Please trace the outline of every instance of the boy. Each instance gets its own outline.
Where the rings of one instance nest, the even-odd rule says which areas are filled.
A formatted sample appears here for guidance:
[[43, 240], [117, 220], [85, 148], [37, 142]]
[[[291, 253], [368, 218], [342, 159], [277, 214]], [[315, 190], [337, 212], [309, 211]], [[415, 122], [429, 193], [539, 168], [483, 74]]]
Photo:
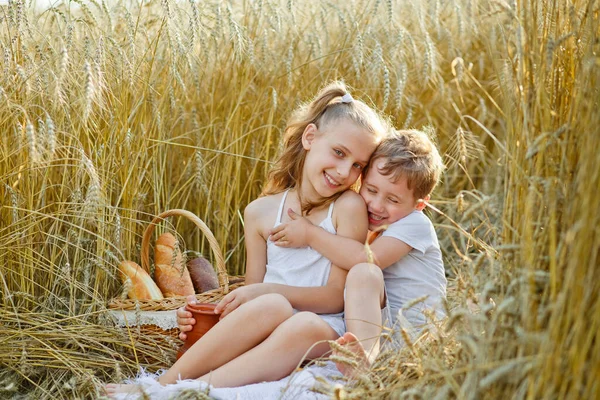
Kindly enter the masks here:
[[[342, 268], [350, 269], [346, 280], [345, 311], [347, 333], [338, 339], [338, 344], [344, 345], [358, 356], [363, 367], [370, 365], [379, 353], [379, 339], [383, 322], [396, 327], [420, 329], [428, 323], [423, 311], [428, 309], [436, 314], [437, 318], [443, 318], [442, 300], [445, 296], [447, 282], [437, 237], [431, 222], [422, 212], [443, 170], [442, 160], [435, 146], [426, 134], [417, 130], [404, 130], [395, 132], [382, 142], [373, 155], [368, 168], [364, 171], [360, 193], [367, 205], [369, 221], [369, 230], [375, 238], [370, 246], [372, 254], [367, 256], [364, 244], [329, 233], [296, 214], [291, 209], [287, 211], [293, 221], [275, 227], [271, 232], [271, 240], [281, 247], [311, 247]], [[336, 363], [340, 371], [348, 376], [352, 371], [345, 364]], [[386, 311], [387, 317], [382, 319], [382, 308]], [[415, 299], [423, 300], [413, 305]]]

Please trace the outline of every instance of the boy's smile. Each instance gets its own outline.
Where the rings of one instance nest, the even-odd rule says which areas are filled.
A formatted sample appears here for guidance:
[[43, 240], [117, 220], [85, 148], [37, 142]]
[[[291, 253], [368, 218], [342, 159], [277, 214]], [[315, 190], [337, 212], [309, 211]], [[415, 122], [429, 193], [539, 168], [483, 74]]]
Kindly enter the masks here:
[[361, 186], [360, 193], [364, 200], [367, 206], [369, 223], [369, 230], [375, 230], [391, 224], [405, 217], [415, 210], [421, 210], [425, 207], [425, 203], [414, 198], [413, 190], [408, 188], [406, 177], [402, 176], [395, 182], [390, 181], [391, 176], [382, 175], [379, 170], [385, 163], [385, 159], [377, 159], [368, 171]]

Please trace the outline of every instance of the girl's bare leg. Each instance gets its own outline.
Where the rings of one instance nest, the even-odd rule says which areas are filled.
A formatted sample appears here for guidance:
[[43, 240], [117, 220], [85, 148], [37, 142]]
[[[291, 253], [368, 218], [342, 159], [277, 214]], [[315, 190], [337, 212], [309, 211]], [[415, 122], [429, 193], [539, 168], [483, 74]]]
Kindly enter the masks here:
[[384, 301], [384, 285], [383, 274], [378, 266], [366, 263], [361, 263], [350, 269], [346, 281], [345, 310], [346, 326], [347, 332], [353, 333], [358, 340], [357, 344], [355, 340], [349, 340], [354, 346], [362, 345], [370, 363], [376, 358], [380, 350], [380, 337], [382, 326], [381, 307]]
[[[293, 315], [293, 309], [286, 298], [278, 294], [268, 294], [259, 297], [242, 305], [222, 320], [201, 338], [164, 374], [158, 380], [162, 385], [174, 383], [179, 379], [196, 378], [205, 374], [221, 366], [259, 344], [266, 338], [283, 322]], [[136, 385], [107, 384], [104, 388], [108, 395], [139, 390]], [[239, 333], [242, 328], [243, 334]]]
[[[221, 321], [201, 338], [164, 374], [158, 379], [162, 385], [174, 383], [179, 379], [197, 378], [219, 367], [262, 342], [283, 322], [292, 316], [293, 310], [288, 300], [279, 294], [268, 294], [259, 297], [242, 305]], [[243, 334], [240, 333], [243, 328]]]
[[[316, 314], [308, 312], [300, 312], [284, 322], [262, 343], [210, 373], [198, 378], [216, 387], [234, 387], [266, 381], [273, 381], [278, 380], [290, 374], [296, 368], [311, 346], [320, 341], [334, 340], [340, 336], [325, 322]], [[327, 341], [314, 346], [308, 353], [307, 358], [310, 359], [319, 357], [325, 354], [329, 349]]]

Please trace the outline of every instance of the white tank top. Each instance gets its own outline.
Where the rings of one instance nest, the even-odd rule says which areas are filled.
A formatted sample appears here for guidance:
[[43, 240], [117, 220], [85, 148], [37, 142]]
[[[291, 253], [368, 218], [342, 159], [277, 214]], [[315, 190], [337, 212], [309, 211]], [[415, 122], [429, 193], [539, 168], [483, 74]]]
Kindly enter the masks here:
[[[263, 282], [268, 283], [276, 283], [299, 287], [307, 287], [322, 286], [326, 285], [329, 277], [332, 262], [310, 247], [298, 248], [284, 248], [276, 246], [270, 239], [267, 242], [267, 261], [266, 272]], [[332, 215], [334, 203], [331, 203], [328, 212], [327, 216], [318, 226], [331, 233], [337, 234], [332, 219]], [[288, 192], [287, 190], [283, 196], [278, 211], [276, 221], [274, 226], [280, 225], [285, 202]]]

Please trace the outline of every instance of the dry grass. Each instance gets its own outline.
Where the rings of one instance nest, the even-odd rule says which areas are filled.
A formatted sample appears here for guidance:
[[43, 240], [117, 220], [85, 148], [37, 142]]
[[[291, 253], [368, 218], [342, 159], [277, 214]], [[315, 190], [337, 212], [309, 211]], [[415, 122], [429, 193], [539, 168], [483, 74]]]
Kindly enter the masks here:
[[[398, 127], [433, 125], [449, 167], [432, 203], [443, 214], [433, 213], [451, 282], [449, 293], [450, 316], [439, 335], [424, 336], [399, 353], [383, 353], [372, 370], [355, 384], [326, 388], [336, 398], [599, 398], [600, 354], [600, 285], [595, 277], [600, 253], [597, 189], [600, 185], [599, 4], [593, 0], [490, 2], [468, 0], [309, 2], [157, 2], [142, 5], [134, 2], [76, 1], [40, 13], [26, 8], [24, 0], [14, 0], [9, 7], [0, 7], [0, 132], [0, 199], [0, 397], [24, 393], [33, 398], [95, 397], [98, 382], [132, 374], [140, 364], [154, 368], [168, 363], [173, 351], [164, 341], [159, 358], [155, 338], [139, 338], [134, 350], [131, 338], [105, 321], [105, 302], [123, 290], [115, 275], [118, 259], [139, 259], [140, 235], [152, 215], [170, 208], [186, 208], [204, 219], [224, 246], [231, 274], [243, 273], [244, 256], [241, 211], [259, 193], [289, 112], [327, 81], [340, 78], [352, 86], [357, 97], [372, 99], [373, 104], [390, 115]], [[190, 223], [173, 221], [187, 248], [209, 253], [207, 245]]]

